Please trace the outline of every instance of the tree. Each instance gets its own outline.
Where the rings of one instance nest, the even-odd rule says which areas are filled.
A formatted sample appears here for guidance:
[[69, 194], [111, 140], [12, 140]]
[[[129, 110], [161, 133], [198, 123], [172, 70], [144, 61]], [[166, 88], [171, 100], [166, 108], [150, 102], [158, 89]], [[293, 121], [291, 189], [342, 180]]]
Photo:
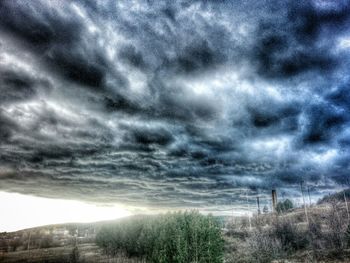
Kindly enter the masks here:
[[266, 204], [263, 208], [263, 213], [266, 214], [269, 212], [268, 206]]
[[79, 250], [77, 246], [75, 246], [72, 251], [70, 255], [70, 263], [78, 263], [79, 261], [80, 253], [79, 255]]
[[293, 202], [292, 204], [291, 200], [287, 199], [286, 200], [282, 202], [278, 202], [276, 206], [276, 211], [279, 213], [283, 213], [293, 208]]

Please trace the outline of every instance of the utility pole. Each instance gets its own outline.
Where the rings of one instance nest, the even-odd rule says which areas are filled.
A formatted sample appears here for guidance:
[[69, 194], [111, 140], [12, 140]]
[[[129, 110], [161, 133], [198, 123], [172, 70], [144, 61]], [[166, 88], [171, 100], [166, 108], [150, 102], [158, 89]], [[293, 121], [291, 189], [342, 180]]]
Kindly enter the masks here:
[[[234, 209], [233, 202], [234, 194], [232, 190], [231, 202], [232, 210], [232, 226], [234, 222]], [[232, 177], [232, 189], [234, 184], [234, 179]]]
[[77, 246], [78, 232], [79, 234], [78, 230], [78, 227], [76, 227], [75, 234], [75, 246]]
[[[234, 209], [233, 202], [233, 196], [234, 198], [233, 193], [232, 191], [231, 200], [232, 214], [232, 224], [233, 226], [234, 218], [234, 211], [235, 213]], [[234, 184], [233, 180], [233, 176], [232, 179], [232, 184], [231, 189], [232, 189]]]
[[348, 224], [350, 222], [350, 218], [349, 209], [346, 196], [345, 192], [345, 188], [343, 191], [343, 194], [346, 207], [347, 212]]
[[248, 192], [246, 192], [246, 198], [247, 202], [248, 214], [249, 228], [251, 232], [252, 229], [251, 220], [249, 212], [250, 209], [248, 197]]
[[232, 194], [231, 200], [232, 214], [231, 218], [232, 220], [232, 225], [234, 221], [234, 211], [233, 200], [233, 196]]
[[300, 184], [300, 187], [302, 195], [303, 202], [305, 215], [306, 217], [307, 224], [309, 225], [309, 222], [307, 209], [306, 205], [305, 200], [303, 189], [302, 183], [303, 184], [301, 180]]
[[32, 234], [30, 230], [28, 238], [27, 250], [29, 251], [30, 247], [31, 235]]

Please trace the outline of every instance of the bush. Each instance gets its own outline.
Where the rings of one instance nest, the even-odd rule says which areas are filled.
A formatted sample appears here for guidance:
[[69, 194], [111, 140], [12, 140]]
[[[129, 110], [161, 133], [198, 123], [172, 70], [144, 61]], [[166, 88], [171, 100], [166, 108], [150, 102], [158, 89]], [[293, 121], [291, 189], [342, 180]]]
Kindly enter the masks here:
[[324, 249], [325, 247], [325, 239], [324, 235], [322, 231], [322, 221], [320, 217], [315, 215], [310, 214], [309, 218], [308, 233], [310, 245], [312, 250], [317, 254], [318, 250]]
[[97, 235], [96, 242], [107, 253], [113, 255], [120, 253], [126, 253], [129, 257], [134, 256], [146, 259], [151, 262], [164, 263], [184, 263], [193, 262], [204, 263], [208, 262], [215, 263], [223, 262], [224, 242], [221, 235], [219, 224], [214, 217], [201, 215], [197, 212], [193, 211], [182, 213], [170, 213], [155, 217], [148, 217], [128, 219], [117, 224], [103, 227]]
[[248, 246], [245, 253], [248, 257], [244, 262], [254, 262], [265, 263], [288, 256], [299, 250], [307, 248], [309, 244], [307, 237], [306, 232], [301, 230], [297, 227], [296, 223], [288, 219], [277, 217], [266, 227], [257, 224], [255, 228], [246, 240]]
[[350, 248], [350, 223], [347, 227], [345, 234], [345, 238], [347, 247]]
[[281, 256], [283, 250], [281, 244], [278, 239], [274, 238], [271, 234], [269, 230], [259, 228], [252, 232], [252, 233], [248, 240], [249, 249], [250, 253], [250, 260], [246, 260], [249, 262], [266, 263], [278, 258]]
[[286, 199], [286, 200], [282, 202], [278, 202], [276, 206], [276, 209], [278, 213], [283, 213], [293, 208], [293, 202], [288, 199]]
[[78, 263], [79, 261], [80, 253], [79, 255], [79, 250], [77, 246], [75, 246], [72, 251], [70, 255], [70, 263]]
[[328, 243], [330, 246], [330, 248], [341, 251], [346, 248], [346, 237], [347, 221], [345, 216], [343, 216], [341, 205], [342, 204], [337, 201], [337, 199], [332, 199], [329, 201], [330, 207], [330, 209], [326, 216], [326, 218], [325, 223], [328, 230], [327, 236], [326, 236]]
[[299, 230], [295, 223], [290, 220], [286, 219], [277, 219], [274, 223], [271, 229], [271, 236], [279, 241], [283, 250], [284, 251], [288, 253], [297, 251], [297, 250], [306, 248], [308, 245], [308, 241], [306, 236], [305, 233]]

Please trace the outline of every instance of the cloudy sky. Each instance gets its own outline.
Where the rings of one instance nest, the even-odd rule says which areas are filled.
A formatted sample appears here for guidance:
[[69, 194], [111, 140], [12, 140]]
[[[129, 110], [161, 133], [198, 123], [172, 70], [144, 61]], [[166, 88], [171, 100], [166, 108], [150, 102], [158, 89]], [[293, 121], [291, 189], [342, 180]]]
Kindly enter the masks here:
[[0, 191], [57, 199], [66, 199], [99, 204], [116, 204], [154, 209], [198, 208], [206, 211], [223, 212], [233, 208], [239, 211], [246, 207], [246, 196], [253, 205], [255, 195], [267, 196], [273, 187], [284, 197], [300, 197], [300, 182], [308, 185], [314, 198], [339, 189], [348, 184], [350, 168], [350, 95], [349, 91], [350, 35], [350, 1], [340, 0], [289, 1], [285, 0], [183, 1], [51, 0], [1, 0], [0, 6]]

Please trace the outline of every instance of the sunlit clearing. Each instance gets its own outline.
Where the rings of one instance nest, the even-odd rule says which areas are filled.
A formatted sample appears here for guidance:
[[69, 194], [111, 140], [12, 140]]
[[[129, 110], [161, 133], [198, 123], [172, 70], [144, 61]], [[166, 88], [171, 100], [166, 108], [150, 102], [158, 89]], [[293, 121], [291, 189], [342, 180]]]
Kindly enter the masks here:
[[119, 205], [99, 206], [78, 201], [69, 200], [51, 199], [31, 196], [13, 193], [0, 192], [0, 232], [7, 231], [14, 231], [27, 228], [44, 225], [71, 222], [91, 222], [114, 219], [131, 215], [131, 213], [125, 208]]

